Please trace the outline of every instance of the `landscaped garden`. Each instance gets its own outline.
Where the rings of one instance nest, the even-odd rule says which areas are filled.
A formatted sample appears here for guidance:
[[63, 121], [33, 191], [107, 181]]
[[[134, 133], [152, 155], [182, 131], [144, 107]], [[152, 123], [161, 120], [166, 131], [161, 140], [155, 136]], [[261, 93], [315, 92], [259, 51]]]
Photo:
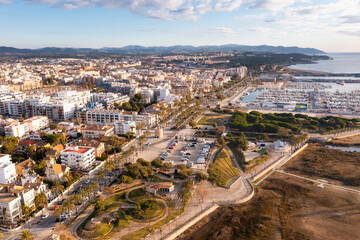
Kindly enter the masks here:
[[240, 176], [240, 172], [239, 170], [234, 164], [231, 158], [229, 153], [226, 149], [222, 149], [217, 155], [214, 161], [214, 163], [210, 163], [208, 169], [209, 176], [209, 180], [217, 184], [218, 186], [223, 187], [227, 187], [229, 181]]

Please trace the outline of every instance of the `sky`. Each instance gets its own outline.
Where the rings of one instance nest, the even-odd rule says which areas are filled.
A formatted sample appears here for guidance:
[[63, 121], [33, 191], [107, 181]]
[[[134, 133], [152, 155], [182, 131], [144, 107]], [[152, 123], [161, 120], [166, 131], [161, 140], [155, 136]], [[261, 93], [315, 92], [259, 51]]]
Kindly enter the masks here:
[[22, 48], [61, 47], [89, 47], [93, 48], [112, 47], [120, 47], [128, 45], [158, 46], [187, 45], [193, 46], [231, 44], [313, 47], [328, 52], [360, 52], [360, 0], [204, 0], [53, 0], [0, 0], [0, 46], [8, 46]]

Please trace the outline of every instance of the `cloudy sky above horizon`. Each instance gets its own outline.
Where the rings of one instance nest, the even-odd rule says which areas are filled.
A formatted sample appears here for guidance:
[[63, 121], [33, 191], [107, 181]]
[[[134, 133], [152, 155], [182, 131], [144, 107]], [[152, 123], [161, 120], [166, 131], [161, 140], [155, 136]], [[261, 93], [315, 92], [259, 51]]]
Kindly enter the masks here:
[[215, 45], [226, 44], [263, 45], [313, 47], [329, 52], [360, 52], [360, 0], [182, 0], [32, 0], [0, 0], [0, 25], [1, 31], [0, 46], [8, 46], [24, 48], [54, 47], [90, 47], [94, 48], [109, 47], [119, 47], [127, 45], [162, 46], [179, 45]]

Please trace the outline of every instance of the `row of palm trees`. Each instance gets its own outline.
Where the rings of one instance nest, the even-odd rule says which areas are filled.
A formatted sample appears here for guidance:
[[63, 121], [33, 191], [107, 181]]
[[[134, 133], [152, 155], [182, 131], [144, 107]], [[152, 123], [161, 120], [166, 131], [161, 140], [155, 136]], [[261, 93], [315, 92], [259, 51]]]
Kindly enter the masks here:
[[64, 201], [63, 204], [54, 211], [54, 216], [59, 218], [61, 222], [61, 215], [67, 213], [69, 213], [74, 209], [77, 215], [78, 211], [78, 206], [83, 204], [81, 203], [84, 203], [80, 200], [85, 199], [90, 199], [91, 195], [96, 196], [97, 193], [100, 188], [99, 182], [93, 181], [90, 184], [83, 189], [77, 194], [73, 195], [69, 198]]

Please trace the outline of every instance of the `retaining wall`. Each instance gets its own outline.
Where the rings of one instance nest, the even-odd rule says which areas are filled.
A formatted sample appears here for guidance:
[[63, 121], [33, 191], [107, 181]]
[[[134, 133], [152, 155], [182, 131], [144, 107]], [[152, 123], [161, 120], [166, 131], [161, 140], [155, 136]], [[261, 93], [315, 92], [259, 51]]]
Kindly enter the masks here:
[[194, 218], [185, 225], [181, 227], [169, 235], [165, 237], [165, 240], [172, 240], [179, 236], [180, 235], [187, 230], [187, 229], [195, 224], [202, 219], [202, 218], [216, 210], [219, 206], [215, 204], [209, 208], [202, 213], [196, 217]]

